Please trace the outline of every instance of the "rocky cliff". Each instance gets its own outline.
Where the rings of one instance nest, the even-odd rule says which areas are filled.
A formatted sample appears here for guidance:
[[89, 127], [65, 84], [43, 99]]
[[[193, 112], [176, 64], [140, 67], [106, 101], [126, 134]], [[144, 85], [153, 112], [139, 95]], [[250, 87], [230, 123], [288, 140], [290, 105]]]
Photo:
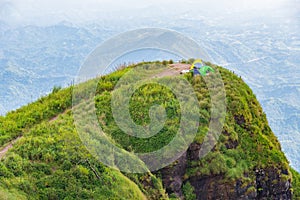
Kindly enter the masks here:
[[[181, 199], [199, 199], [203, 200], [212, 199], [292, 199], [292, 177], [289, 169], [288, 162], [281, 150], [280, 144], [269, 127], [266, 117], [261, 107], [251, 89], [245, 84], [241, 78], [223, 69], [219, 69], [224, 80], [226, 90], [227, 108], [226, 121], [222, 133], [218, 142], [210, 153], [203, 158], [199, 158], [199, 152], [203, 143], [200, 141], [196, 141], [191, 144], [186, 152], [174, 164], [163, 169], [158, 172], [161, 175], [164, 186], [169, 194], [173, 194]], [[195, 84], [202, 84], [202, 80], [198, 82], [194, 80]], [[187, 185], [190, 189], [186, 192]], [[191, 196], [191, 190], [195, 195]]]

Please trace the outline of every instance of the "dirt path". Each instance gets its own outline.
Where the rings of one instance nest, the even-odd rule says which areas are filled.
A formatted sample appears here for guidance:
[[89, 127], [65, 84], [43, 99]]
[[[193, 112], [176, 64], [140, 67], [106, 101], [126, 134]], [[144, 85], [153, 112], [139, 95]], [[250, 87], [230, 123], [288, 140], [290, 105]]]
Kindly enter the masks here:
[[12, 148], [15, 143], [20, 139], [23, 138], [21, 137], [23, 136], [19, 137], [15, 139], [5, 146], [0, 151], [0, 159], [4, 157], [8, 151], [8, 150]]
[[182, 70], [189, 70], [189, 69], [191, 65], [190, 64], [174, 63], [176, 64], [172, 64], [168, 66], [168, 69], [164, 70], [164, 71], [157, 75], [155, 76], [158, 78], [166, 76], [172, 76], [179, 75]]
[[177, 63], [173, 64], [168, 65], [175, 70], [179, 71], [184, 70], [188, 70], [191, 66], [191, 64]]
[[64, 114], [71, 110], [72, 108], [71, 109], [67, 109], [65, 110], [61, 113], [60, 113], [54, 117], [49, 120], [48, 122], [51, 123], [55, 121], [59, 118], [59, 116]]
[[[9, 150], [10, 150], [17, 141], [23, 137], [21, 136], [17, 138], [7, 144], [1, 148], [0, 146], [0, 159], [1, 159], [5, 156], [8, 151]], [[60, 115], [65, 113], [69, 110], [71, 109], [68, 109], [66, 110], [62, 113], [61, 113], [49, 120], [49, 124], [50, 123], [54, 121], [57, 120]]]
[[[189, 64], [176, 63], [174, 64], [170, 64], [167, 69], [163, 71], [159, 74], [154, 77], [160, 78], [158, 77], [170, 76], [179, 75], [182, 70], [187, 70], [189, 69], [191, 65]], [[13, 146], [21, 137], [19, 137], [17, 138], [9, 143], [10, 144], [5, 145], [0, 151], [0, 159], [4, 157], [8, 151], [8, 150], [12, 148]], [[56, 120], [57, 120], [60, 115], [65, 113], [71, 109], [67, 109], [62, 113], [61, 113], [58, 115], [49, 120], [50, 123]]]

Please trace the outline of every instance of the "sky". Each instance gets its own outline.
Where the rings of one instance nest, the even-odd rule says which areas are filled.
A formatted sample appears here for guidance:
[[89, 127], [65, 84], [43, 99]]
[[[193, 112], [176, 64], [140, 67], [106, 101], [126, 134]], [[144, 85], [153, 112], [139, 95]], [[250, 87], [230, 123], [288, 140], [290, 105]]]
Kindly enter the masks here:
[[[210, 10], [218, 11], [218, 14], [233, 12], [245, 12], [249, 11], [266, 12], [271, 11], [286, 6], [292, 5], [300, 4], [300, 0], [217, 0], [162, 0], [90, 0], [11, 0], [0, 0], [0, 20], [10, 24], [30, 24], [41, 25], [54, 24], [63, 21], [70, 21], [74, 23], [78, 23], [87, 21], [91, 21], [99, 19], [123, 17], [133, 17], [143, 15], [144, 9], [150, 9], [155, 17], [163, 12], [166, 13], [197, 12], [199, 9], [199, 12]], [[296, 11], [300, 9], [292, 7]]]

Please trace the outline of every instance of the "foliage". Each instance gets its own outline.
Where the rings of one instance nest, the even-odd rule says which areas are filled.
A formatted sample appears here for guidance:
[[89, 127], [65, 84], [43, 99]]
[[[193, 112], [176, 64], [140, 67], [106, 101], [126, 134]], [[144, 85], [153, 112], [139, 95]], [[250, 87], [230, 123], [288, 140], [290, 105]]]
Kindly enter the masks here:
[[72, 88], [68, 88], [66, 89], [62, 89], [53, 93], [52, 93], [45, 97], [41, 98], [35, 102], [21, 108], [15, 111], [10, 112], [4, 117], [0, 117], [0, 146], [1, 146], [10, 141], [20, 136], [29, 129], [38, 124], [44, 121], [48, 121], [52, 118], [63, 112], [65, 110], [71, 107], [72, 102], [71, 100]]
[[193, 186], [188, 182], [184, 184], [182, 188], [185, 199], [186, 200], [192, 200], [196, 199], [196, 197]]
[[55, 93], [62, 89], [62, 87], [60, 86], [54, 86], [52, 90], [52, 93]]
[[[30, 130], [26, 135], [17, 142], [15, 146], [0, 163], [0, 170], [1, 176], [0, 181], [1, 185], [9, 190], [17, 189], [20, 194], [26, 194], [27, 198], [36, 199], [132, 199], [143, 199], [144, 195], [137, 185], [118, 171], [110, 169], [101, 164], [90, 155], [81, 143], [76, 133], [72, 117], [71, 112], [67, 112], [58, 119], [50, 123], [43, 122]], [[161, 189], [151, 188], [154, 192], [159, 194]]]
[[293, 189], [293, 198], [295, 199], [299, 199], [300, 197], [300, 174], [296, 171], [292, 169], [291, 170], [293, 177], [292, 181]]
[[[91, 156], [81, 142], [77, 134], [70, 109], [72, 104], [72, 87], [64, 89], [54, 87], [53, 92], [35, 102], [9, 113], [4, 117], [0, 117], [0, 147], [17, 137], [23, 136], [0, 162], [0, 196], [10, 199], [143, 199], [163, 199], [167, 198], [160, 179], [151, 173], [141, 174], [125, 174], [107, 167]], [[243, 80], [227, 70], [209, 63], [205, 63], [220, 71], [223, 79], [226, 92], [227, 107], [226, 120], [219, 141], [212, 151], [206, 157], [199, 160], [189, 162], [186, 177], [198, 176], [221, 175], [228, 181], [246, 178], [245, 175], [251, 176], [254, 170], [259, 168], [272, 167], [287, 171], [293, 175], [294, 196], [299, 196], [300, 184], [299, 174], [289, 168], [288, 162], [281, 150], [280, 144], [269, 127], [266, 117], [253, 93]], [[73, 102], [76, 106], [81, 104], [91, 92], [93, 84], [97, 83], [95, 102], [99, 124], [107, 134], [110, 139], [130, 152], [150, 152], [166, 145], [173, 139], [178, 130], [181, 114], [179, 102], [171, 90], [158, 84], [147, 84], [139, 88], [132, 96], [130, 102], [130, 114], [134, 122], [144, 127], [150, 123], [149, 111], [153, 105], [159, 105], [166, 110], [166, 121], [160, 132], [154, 136], [147, 138], [139, 138], [128, 135], [118, 127], [113, 117], [110, 102], [114, 88], [122, 76], [132, 68], [140, 65], [146, 69], [158, 68], [163, 64], [168, 65], [174, 61], [165, 61], [164, 63], [154, 62], [146, 62], [124, 68], [105, 76], [85, 82], [79, 85], [79, 102]], [[203, 77], [194, 78], [188, 74], [183, 77], [191, 83], [199, 102], [200, 108], [200, 125], [194, 142], [201, 145], [208, 130], [211, 104], [209, 91]], [[186, 182], [182, 189], [186, 199], [195, 199], [195, 194], [190, 183]], [[194, 59], [190, 59], [184, 63], [191, 63]]]

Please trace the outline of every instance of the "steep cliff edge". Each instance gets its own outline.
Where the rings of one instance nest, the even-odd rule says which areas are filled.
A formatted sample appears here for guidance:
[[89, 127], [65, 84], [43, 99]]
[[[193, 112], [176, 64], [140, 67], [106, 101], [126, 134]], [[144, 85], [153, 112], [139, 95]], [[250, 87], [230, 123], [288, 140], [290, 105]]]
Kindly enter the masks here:
[[[162, 175], [162, 180], [169, 194], [173, 193], [178, 197], [188, 199], [292, 199], [292, 175], [287, 160], [281, 150], [280, 144], [272, 132], [269, 126], [265, 115], [255, 96], [249, 87], [240, 78], [224, 69], [219, 69], [223, 77], [226, 91], [227, 107], [226, 121], [222, 133], [217, 144], [207, 156], [203, 158], [199, 158], [199, 152], [203, 141], [196, 141], [191, 144], [187, 152], [170, 167], [166, 167], [158, 172]], [[193, 81], [203, 85], [203, 81]], [[192, 196], [191, 191], [196, 195]]]

